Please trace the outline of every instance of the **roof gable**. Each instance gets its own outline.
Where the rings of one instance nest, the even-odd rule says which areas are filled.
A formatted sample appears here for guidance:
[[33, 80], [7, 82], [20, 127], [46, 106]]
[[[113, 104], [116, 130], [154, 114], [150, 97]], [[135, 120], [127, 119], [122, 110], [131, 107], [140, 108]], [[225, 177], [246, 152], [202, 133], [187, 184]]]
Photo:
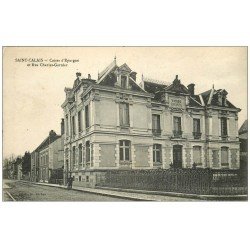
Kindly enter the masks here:
[[176, 77], [172, 84], [166, 88], [166, 92], [169, 92], [179, 94], [190, 95], [190, 94], [187, 88], [182, 84], [181, 85], [181, 81], [178, 79], [178, 75], [176, 75]]
[[126, 63], [125, 63], [119, 67], [119, 68], [120, 71], [124, 71], [129, 73], [132, 72], [132, 71]]

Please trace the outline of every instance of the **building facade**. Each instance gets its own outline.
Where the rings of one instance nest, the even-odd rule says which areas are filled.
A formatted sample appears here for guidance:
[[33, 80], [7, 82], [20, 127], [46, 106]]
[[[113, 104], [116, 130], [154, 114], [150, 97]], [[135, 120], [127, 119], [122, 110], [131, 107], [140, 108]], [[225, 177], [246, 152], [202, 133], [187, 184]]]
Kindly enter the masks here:
[[196, 167], [209, 168], [222, 168], [235, 169], [239, 168], [238, 114], [240, 109], [234, 106], [227, 98], [227, 92], [223, 89], [214, 90], [214, 87], [200, 95], [195, 94], [195, 84], [184, 86], [177, 76], [171, 84], [161, 83], [157, 81], [142, 78], [141, 84], [136, 84], [136, 74], [126, 63], [119, 67], [115, 60], [99, 74], [97, 80], [92, 80], [90, 75], [86, 78], [81, 78], [81, 73], [76, 73], [77, 77], [72, 88], [65, 88], [66, 99], [62, 106], [64, 113], [65, 128], [64, 155], [65, 174], [74, 176], [75, 182], [85, 186], [94, 186], [98, 174], [106, 170], [117, 169], [148, 169], [161, 168], [166, 169], [171, 167], [186, 168]]
[[[64, 131], [62, 127], [62, 132], [61, 130], [62, 135], [57, 135], [52, 129], [49, 134], [49, 135], [31, 154], [31, 179], [32, 181], [41, 182], [48, 182], [50, 181], [51, 171], [55, 169], [62, 168], [63, 168], [64, 164], [64, 155], [63, 151], [64, 143]], [[64, 121], [62, 121], [62, 126], [64, 126]]]

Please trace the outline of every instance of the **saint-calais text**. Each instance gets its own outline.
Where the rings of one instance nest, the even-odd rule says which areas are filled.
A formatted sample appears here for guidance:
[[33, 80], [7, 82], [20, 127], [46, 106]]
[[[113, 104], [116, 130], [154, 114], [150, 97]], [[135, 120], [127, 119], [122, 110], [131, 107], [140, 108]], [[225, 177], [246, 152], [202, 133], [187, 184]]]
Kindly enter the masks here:
[[79, 59], [69, 59], [65, 58], [61, 59], [49, 58], [50, 59], [44, 58], [15, 58], [15, 62], [20, 63], [26, 63], [27, 66], [36, 67], [67, 67], [69, 63], [78, 63], [79, 61]]

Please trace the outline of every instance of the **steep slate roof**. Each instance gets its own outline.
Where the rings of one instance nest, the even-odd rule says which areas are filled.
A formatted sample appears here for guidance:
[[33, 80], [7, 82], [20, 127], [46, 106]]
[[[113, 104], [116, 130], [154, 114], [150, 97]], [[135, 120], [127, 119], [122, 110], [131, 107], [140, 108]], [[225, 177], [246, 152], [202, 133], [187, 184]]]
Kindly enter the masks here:
[[241, 126], [239, 130], [239, 134], [247, 133], [248, 131], [248, 120], [245, 120], [243, 124]]
[[[221, 106], [218, 101], [218, 94], [222, 92], [228, 93], [223, 89], [220, 89], [216, 90], [213, 88], [200, 94], [201, 95], [202, 95], [205, 105], [209, 105], [221, 107]], [[237, 109], [237, 107], [235, 107], [227, 98], [226, 104], [227, 102], [227, 106], [225, 107]], [[210, 103], [209, 104], [210, 97], [211, 99]]]
[[119, 68], [116, 63], [116, 59], [114, 59], [114, 61], [106, 68], [100, 73], [98, 78], [97, 83], [98, 84], [105, 86], [115, 87], [116, 88], [120, 88], [119, 86], [115, 86], [116, 81], [117, 81], [115, 73], [116, 70], [121, 71], [125, 71], [129, 73], [129, 85], [131, 86], [131, 90], [143, 92], [145, 92], [135, 81], [131, 76], [134, 74], [136, 74], [136, 72], [132, 71], [126, 63], [122, 64]]
[[144, 82], [144, 87], [145, 91], [154, 95], [154, 98], [153, 99], [157, 101], [161, 101], [162, 94], [164, 94], [164, 91], [167, 87], [167, 85], [163, 84], [156, 83], [151, 80], [149, 80], [145, 79]]
[[201, 107], [202, 105], [199, 95], [194, 95], [190, 97], [189, 104], [190, 107]]

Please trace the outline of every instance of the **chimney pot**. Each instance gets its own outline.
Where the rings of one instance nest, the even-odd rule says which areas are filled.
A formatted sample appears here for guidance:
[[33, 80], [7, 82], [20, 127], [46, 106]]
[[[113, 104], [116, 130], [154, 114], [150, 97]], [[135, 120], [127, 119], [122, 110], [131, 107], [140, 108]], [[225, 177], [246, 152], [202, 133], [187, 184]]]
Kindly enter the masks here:
[[91, 79], [91, 75], [89, 73], [88, 75], [88, 79]]
[[81, 73], [79, 72], [77, 72], [76, 75], [76, 77], [81, 77]]

